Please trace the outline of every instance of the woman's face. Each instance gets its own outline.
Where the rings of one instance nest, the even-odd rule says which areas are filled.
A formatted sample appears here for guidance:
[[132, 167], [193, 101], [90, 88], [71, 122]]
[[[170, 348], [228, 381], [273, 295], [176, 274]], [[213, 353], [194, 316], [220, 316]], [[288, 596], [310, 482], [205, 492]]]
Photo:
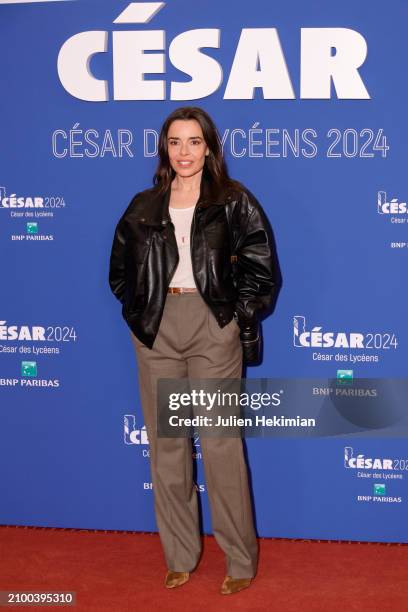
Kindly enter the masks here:
[[183, 177], [188, 177], [193, 175], [202, 170], [205, 162], [205, 157], [209, 154], [209, 149], [204, 139], [200, 124], [194, 119], [189, 120], [174, 120], [169, 127], [167, 135], [167, 143], [169, 160], [172, 167], [177, 174]]

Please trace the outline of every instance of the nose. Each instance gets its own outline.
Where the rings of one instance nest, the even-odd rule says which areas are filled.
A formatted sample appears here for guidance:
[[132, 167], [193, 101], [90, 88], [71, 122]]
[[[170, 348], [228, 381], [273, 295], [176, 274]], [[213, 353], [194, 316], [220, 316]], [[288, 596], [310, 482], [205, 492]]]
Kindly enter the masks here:
[[181, 149], [181, 153], [184, 154], [188, 154], [189, 150], [188, 152], [188, 143], [184, 142], [183, 144], [182, 142]]

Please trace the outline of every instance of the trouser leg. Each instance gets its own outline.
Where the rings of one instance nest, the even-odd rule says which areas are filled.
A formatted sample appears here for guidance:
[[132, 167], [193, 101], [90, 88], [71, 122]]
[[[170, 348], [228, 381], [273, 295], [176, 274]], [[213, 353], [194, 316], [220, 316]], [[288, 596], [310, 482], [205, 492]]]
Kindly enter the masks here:
[[158, 336], [151, 350], [131, 334], [137, 357], [140, 393], [143, 413], [150, 447], [150, 462], [156, 519], [166, 562], [168, 569], [181, 572], [192, 571], [197, 564], [201, 551], [197, 492], [193, 479], [192, 445], [190, 438], [162, 438], [157, 436], [157, 378], [181, 378], [187, 375], [186, 364], [177, 351], [178, 317], [174, 301], [177, 297], [171, 296], [171, 303], [166, 305]]
[[[200, 441], [211, 512], [213, 533], [219, 545], [226, 555], [227, 574], [235, 578], [248, 578], [256, 575], [258, 555], [258, 545], [255, 531], [248, 479], [248, 472], [243, 450], [242, 437], [206, 437], [202, 435]], [[239, 337], [239, 328], [234, 320], [221, 329], [205, 302], [204, 305], [207, 315], [206, 327], [202, 328], [188, 352], [188, 377], [192, 379], [197, 378], [232, 378], [240, 379], [242, 374], [242, 348]]]

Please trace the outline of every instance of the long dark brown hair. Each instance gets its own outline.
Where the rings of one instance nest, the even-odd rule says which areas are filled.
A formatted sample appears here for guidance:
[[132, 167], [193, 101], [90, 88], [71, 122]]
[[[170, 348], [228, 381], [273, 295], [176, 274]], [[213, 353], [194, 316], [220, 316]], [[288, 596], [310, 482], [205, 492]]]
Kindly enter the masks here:
[[205, 163], [203, 168], [203, 172], [209, 180], [210, 191], [215, 197], [228, 188], [242, 188], [240, 183], [230, 178], [225, 160], [223, 159], [221, 141], [215, 123], [206, 111], [199, 107], [189, 106], [176, 108], [165, 120], [162, 126], [159, 138], [158, 149], [159, 160], [156, 171], [153, 178], [153, 182], [159, 192], [166, 192], [170, 187], [171, 183], [175, 176], [175, 172], [171, 166], [169, 159], [167, 145], [167, 136], [171, 123], [176, 120], [189, 120], [194, 119], [200, 124], [204, 139], [209, 149], [209, 154], [205, 158]]

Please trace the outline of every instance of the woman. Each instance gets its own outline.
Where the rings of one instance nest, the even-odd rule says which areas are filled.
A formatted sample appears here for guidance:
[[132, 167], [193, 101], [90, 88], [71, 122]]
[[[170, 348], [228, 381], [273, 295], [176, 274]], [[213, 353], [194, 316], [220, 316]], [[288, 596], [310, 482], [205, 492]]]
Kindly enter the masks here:
[[[259, 363], [261, 347], [260, 317], [273, 310], [282, 282], [272, 229], [259, 202], [242, 184], [229, 178], [221, 150], [219, 134], [210, 116], [199, 107], [181, 107], [172, 112], [162, 126], [159, 141], [159, 161], [152, 187], [136, 194], [117, 224], [110, 259], [110, 288], [123, 305], [122, 313], [129, 327], [137, 358], [142, 407], [150, 446], [150, 458], [156, 517], [167, 566], [165, 586], [171, 588], [184, 584], [196, 566], [201, 552], [197, 496], [193, 478], [191, 438], [164, 438], [157, 435], [157, 398], [156, 383], [159, 378], [196, 378], [241, 379], [243, 363]], [[222, 594], [234, 593], [249, 586], [256, 573], [258, 552], [241, 437], [202, 437], [200, 441], [215, 538], [225, 553], [227, 570], [221, 589]]]

